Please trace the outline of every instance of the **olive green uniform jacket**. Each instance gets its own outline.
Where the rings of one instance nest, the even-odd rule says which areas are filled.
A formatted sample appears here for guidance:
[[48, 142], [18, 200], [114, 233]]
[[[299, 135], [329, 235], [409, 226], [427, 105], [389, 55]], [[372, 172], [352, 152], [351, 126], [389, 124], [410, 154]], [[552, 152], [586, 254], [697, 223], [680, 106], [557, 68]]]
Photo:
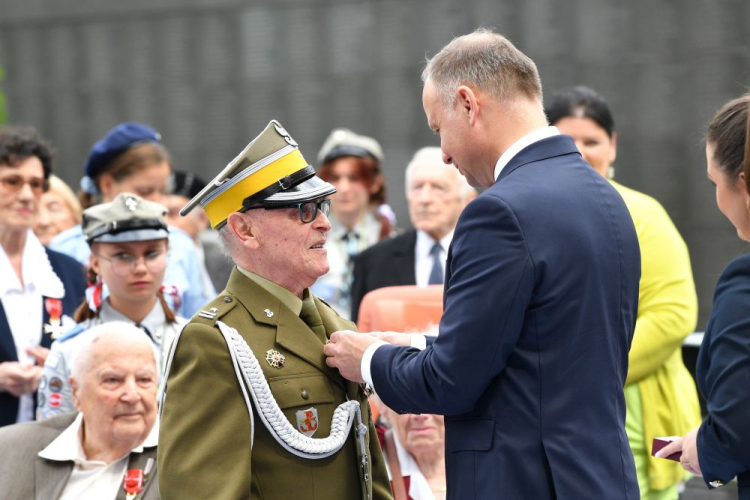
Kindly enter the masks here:
[[[391, 499], [391, 493], [385, 465], [374, 429], [366, 396], [360, 385], [347, 381], [326, 365], [322, 342], [303, 321], [271, 294], [235, 269], [224, 291], [203, 309], [216, 315], [211, 319], [195, 316], [181, 334], [166, 382], [158, 449], [159, 483], [161, 499], [354, 500], [367, 496], [374, 500]], [[334, 409], [349, 398], [361, 402], [363, 421], [368, 430], [366, 434], [370, 487], [366, 492], [354, 429], [344, 446], [332, 456], [315, 460], [296, 457], [278, 444], [259, 418], [254, 404], [254, 445], [251, 453], [250, 438], [251, 422], [226, 342], [216, 325], [218, 320], [238, 330], [257, 358], [277, 402], [292, 425], [297, 428], [296, 412], [314, 407], [317, 411], [319, 427], [312, 438], [328, 437]], [[316, 299], [316, 304], [328, 335], [337, 330], [354, 328], [353, 324], [340, 318], [327, 304]], [[264, 358], [271, 348], [286, 357], [283, 367], [273, 368]]]

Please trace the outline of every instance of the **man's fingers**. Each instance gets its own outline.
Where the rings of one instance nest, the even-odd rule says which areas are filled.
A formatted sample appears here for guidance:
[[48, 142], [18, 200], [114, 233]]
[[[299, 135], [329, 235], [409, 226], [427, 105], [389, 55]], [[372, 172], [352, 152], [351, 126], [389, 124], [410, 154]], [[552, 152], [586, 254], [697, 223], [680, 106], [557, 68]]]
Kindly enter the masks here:
[[658, 458], [663, 458], [672, 454], [676, 452], [682, 452], [682, 438], [674, 441], [669, 444], [657, 452], [655, 455]]

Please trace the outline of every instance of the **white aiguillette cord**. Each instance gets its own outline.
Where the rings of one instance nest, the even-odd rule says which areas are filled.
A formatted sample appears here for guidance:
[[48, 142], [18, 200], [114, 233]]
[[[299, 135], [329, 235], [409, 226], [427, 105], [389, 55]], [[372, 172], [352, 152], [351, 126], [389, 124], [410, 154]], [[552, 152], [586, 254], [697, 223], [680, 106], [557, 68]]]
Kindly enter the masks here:
[[[259, 417], [276, 441], [289, 452], [299, 457], [310, 459], [319, 459], [328, 457], [339, 451], [346, 441], [356, 414], [357, 420], [357, 436], [360, 446], [365, 478], [369, 480], [366, 470], [367, 457], [364, 436], [367, 430], [362, 421], [360, 402], [350, 400], [343, 403], [336, 408], [332, 419], [330, 436], [323, 438], [313, 438], [306, 436], [291, 425], [278, 405], [263, 374], [262, 370], [255, 356], [247, 343], [237, 330], [220, 321], [216, 323], [227, 343], [238, 380], [240, 384], [249, 414], [251, 425], [251, 450], [254, 442], [254, 418], [252, 405], [245, 386], [249, 387], [252, 400], [259, 410]], [[181, 331], [174, 340], [165, 371], [165, 381], [167, 379]], [[161, 409], [168, 391], [165, 383]]]

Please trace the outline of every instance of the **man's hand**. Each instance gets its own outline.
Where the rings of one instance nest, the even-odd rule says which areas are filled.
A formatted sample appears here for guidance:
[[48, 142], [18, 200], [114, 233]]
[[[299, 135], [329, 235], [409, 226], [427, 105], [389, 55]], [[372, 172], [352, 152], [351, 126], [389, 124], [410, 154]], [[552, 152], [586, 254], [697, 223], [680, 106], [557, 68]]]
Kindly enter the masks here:
[[698, 476], [702, 475], [697, 449], [697, 434], [700, 427], [697, 427], [684, 436], [670, 443], [656, 453], [656, 457], [662, 458], [670, 455], [676, 452], [682, 452], [680, 460], [682, 466], [685, 470]]
[[361, 362], [364, 352], [372, 343], [376, 342], [376, 338], [358, 333], [344, 330], [335, 332], [330, 336], [330, 342], [324, 346], [324, 352], [327, 357], [326, 361], [327, 365], [333, 368], [337, 368], [342, 376], [349, 380], [360, 383], [364, 382], [361, 375]]

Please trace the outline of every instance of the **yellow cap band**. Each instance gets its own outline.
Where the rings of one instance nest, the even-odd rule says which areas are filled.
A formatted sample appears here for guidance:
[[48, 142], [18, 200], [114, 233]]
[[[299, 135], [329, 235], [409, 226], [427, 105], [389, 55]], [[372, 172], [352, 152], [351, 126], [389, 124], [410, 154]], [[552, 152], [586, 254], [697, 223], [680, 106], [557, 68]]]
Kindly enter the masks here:
[[245, 178], [208, 203], [204, 208], [211, 224], [214, 229], [228, 218], [229, 214], [242, 210], [244, 199], [265, 189], [275, 184], [281, 179], [303, 169], [308, 165], [298, 149], [296, 149], [286, 155]]

